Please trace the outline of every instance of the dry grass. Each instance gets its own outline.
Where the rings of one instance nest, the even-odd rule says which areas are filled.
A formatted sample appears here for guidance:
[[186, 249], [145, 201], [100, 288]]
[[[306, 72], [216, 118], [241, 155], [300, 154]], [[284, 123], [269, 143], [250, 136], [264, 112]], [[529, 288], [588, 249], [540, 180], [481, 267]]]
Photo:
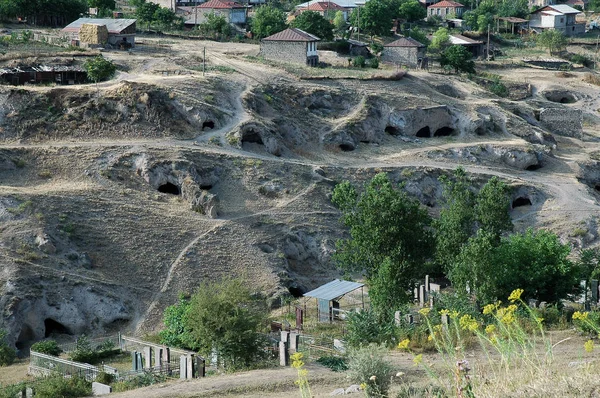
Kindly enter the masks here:
[[0, 367], [0, 385], [4, 386], [18, 383], [22, 381], [31, 378], [27, 376], [29, 361], [28, 359], [20, 359], [14, 363], [10, 366], [6, 367]]
[[600, 86], [600, 76], [596, 74], [592, 73], [587, 73], [583, 76], [585, 77], [582, 79], [584, 82], [599, 86]]

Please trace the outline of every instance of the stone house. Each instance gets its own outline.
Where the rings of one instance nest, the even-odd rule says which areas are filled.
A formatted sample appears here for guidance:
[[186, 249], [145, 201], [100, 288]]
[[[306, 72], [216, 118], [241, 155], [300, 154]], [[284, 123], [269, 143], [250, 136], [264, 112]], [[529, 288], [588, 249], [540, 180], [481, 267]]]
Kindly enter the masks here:
[[426, 46], [414, 39], [409, 37], [404, 37], [385, 45], [382, 54], [382, 61], [385, 62], [413, 67], [419, 66], [424, 58], [425, 58]]
[[427, 16], [430, 17], [435, 15], [440, 17], [445, 20], [447, 16], [452, 16], [455, 18], [461, 18], [464, 11], [465, 7], [460, 3], [448, 0], [443, 0], [427, 7]]
[[313, 11], [318, 13], [327, 19], [332, 20], [337, 12], [340, 11], [344, 14], [344, 20], [348, 20], [349, 9], [342, 7], [334, 2], [328, 1], [320, 1], [318, 2], [310, 2], [304, 6], [300, 6], [296, 7], [297, 12], [300, 13], [307, 11]]
[[260, 47], [260, 55], [266, 59], [288, 62], [312, 66], [317, 66], [319, 61], [317, 49], [317, 43], [320, 39], [315, 36], [297, 28], [289, 28], [285, 30], [265, 38], [261, 40]]
[[567, 36], [571, 36], [583, 33], [585, 32], [585, 23], [578, 23], [576, 20], [576, 15], [582, 12], [565, 4], [561, 4], [559, 5], [548, 5], [533, 12], [530, 15], [529, 27], [538, 32], [546, 30], [559, 30]]
[[61, 32], [65, 33], [69, 39], [77, 45], [84, 44], [86, 43], [78, 36], [83, 25], [94, 25], [102, 27], [105, 26], [108, 33], [107, 43], [112, 46], [117, 47], [124, 43], [127, 43], [127, 47], [135, 47], [136, 25], [137, 19], [113, 19], [107, 18], [103, 19], [89, 18], [80, 18], [63, 28]]
[[196, 7], [178, 7], [177, 12], [180, 15], [184, 18], [184, 24], [187, 26], [192, 26], [204, 23], [207, 21], [207, 15], [212, 14], [223, 16], [229, 24], [244, 25], [247, 21], [247, 7], [234, 1], [226, 0], [210, 0]]

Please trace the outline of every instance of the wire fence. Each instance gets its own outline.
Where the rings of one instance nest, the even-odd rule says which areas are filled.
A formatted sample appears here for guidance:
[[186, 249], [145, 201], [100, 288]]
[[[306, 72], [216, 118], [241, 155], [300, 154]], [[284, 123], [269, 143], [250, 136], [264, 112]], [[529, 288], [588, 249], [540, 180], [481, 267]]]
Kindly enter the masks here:
[[45, 375], [53, 373], [59, 373], [65, 376], [78, 376], [84, 378], [89, 381], [95, 380], [99, 373], [103, 372], [117, 376], [118, 374], [118, 369], [105, 365], [99, 366], [95, 366], [68, 360], [53, 356], [32, 351], [30, 353], [30, 362], [29, 369], [30, 373], [35, 373]]

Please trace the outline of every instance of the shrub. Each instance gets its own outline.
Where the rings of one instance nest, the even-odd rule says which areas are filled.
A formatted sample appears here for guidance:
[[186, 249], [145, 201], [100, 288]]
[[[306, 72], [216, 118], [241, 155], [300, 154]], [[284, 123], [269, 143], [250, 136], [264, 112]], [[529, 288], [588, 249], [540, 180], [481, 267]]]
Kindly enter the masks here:
[[347, 362], [344, 358], [340, 357], [329, 356], [319, 357], [316, 362], [322, 365], [327, 367], [335, 372], [340, 372], [348, 370], [348, 366]]
[[36, 343], [31, 346], [31, 350], [37, 352], [44, 354], [56, 356], [60, 355], [62, 351], [55, 340], [47, 340], [45, 341], [41, 341]]
[[65, 378], [61, 375], [48, 377], [35, 385], [35, 394], [36, 398], [55, 398], [59, 397], [64, 398], [76, 398], [91, 395], [91, 383], [80, 377]]
[[593, 61], [586, 56], [581, 54], [573, 54], [568, 58], [569, 60], [570, 61], [574, 63], [583, 65], [587, 67], [592, 67], [593, 65]]
[[353, 66], [356, 67], [364, 68], [366, 65], [366, 61], [364, 56], [357, 56], [357, 57], [353, 59]]
[[369, 63], [369, 67], [375, 69], [379, 68], [379, 60], [376, 58], [372, 58]]
[[96, 382], [104, 384], [112, 384], [115, 378], [115, 375], [107, 373], [103, 371], [96, 376]]
[[374, 344], [371, 344], [349, 352], [348, 376], [352, 382], [359, 384], [364, 388], [367, 397], [386, 397], [391, 383], [391, 379], [394, 372], [391, 364], [384, 359], [384, 355], [388, 352], [385, 347]]
[[382, 322], [374, 311], [370, 310], [350, 313], [347, 319], [347, 328], [346, 343], [351, 347], [358, 347], [364, 344], [372, 343], [390, 345], [394, 345], [396, 340], [396, 330], [392, 321]]
[[507, 97], [509, 93], [508, 89], [502, 82], [498, 81], [494, 81], [489, 87], [489, 90], [494, 94], [500, 97]]
[[16, 358], [16, 352], [13, 348], [9, 346], [5, 339], [7, 334], [6, 330], [0, 329], [0, 366], [8, 366], [12, 364]]

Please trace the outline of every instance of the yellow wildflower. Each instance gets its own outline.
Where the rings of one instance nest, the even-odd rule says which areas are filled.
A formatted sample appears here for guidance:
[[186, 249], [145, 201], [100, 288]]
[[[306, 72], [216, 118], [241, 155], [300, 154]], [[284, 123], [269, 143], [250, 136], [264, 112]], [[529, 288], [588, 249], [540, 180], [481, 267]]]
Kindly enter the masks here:
[[360, 388], [361, 390], [365, 390], [367, 386], [367, 384], [363, 382], [363, 383], [360, 384]]
[[469, 330], [473, 332], [477, 330], [479, 326], [477, 322], [471, 315], [465, 314], [460, 318], [459, 323], [460, 327], [464, 330]]
[[508, 324], [513, 323], [516, 319], [513, 312], [506, 312], [506, 314], [500, 319], [502, 323]]
[[572, 317], [573, 320], [579, 320], [583, 321], [587, 319], [589, 313], [587, 312], [583, 312], [575, 311]]
[[410, 341], [409, 339], [405, 339], [398, 343], [398, 348], [401, 349], [407, 349], [409, 345]]
[[308, 374], [308, 370], [306, 369], [300, 369], [298, 372], [298, 376], [301, 377], [306, 377]]
[[537, 323], [539, 324], [537, 325], [541, 325], [544, 320], [545, 319], [541, 317], [537, 317], [535, 318]]
[[594, 349], [594, 342], [590, 339], [584, 344], [584, 348], [586, 352], [591, 353]]
[[416, 367], [422, 363], [422, 354], [418, 354], [418, 355], [414, 357], [413, 362]]
[[450, 311], [446, 309], [443, 309], [439, 311], [439, 314], [443, 316], [444, 315], [449, 315]]
[[495, 304], [489, 304], [485, 306], [484, 305], [483, 314], [487, 315], [492, 313], [495, 309], [496, 308]]
[[434, 338], [434, 334], [429, 334], [427, 340], [428, 341], [432, 341]]
[[418, 311], [420, 315], [427, 316], [430, 312], [430, 308], [424, 308]]
[[509, 297], [508, 296], [509, 301], [514, 302], [521, 299], [521, 296], [524, 291], [523, 289], [516, 289], [512, 291]]
[[517, 309], [517, 306], [514, 304], [512, 304], [507, 307], [507, 311], [514, 313]]
[[442, 329], [442, 325], [440, 324], [433, 326], [433, 331], [436, 332], [440, 332]]
[[488, 334], [493, 334], [496, 330], [496, 326], [492, 324], [486, 326], [485, 331]]
[[301, 352], [296, 352], [290, 356], [290, 358], [292, 361], [292, 362], [291, 366], [294, 368], [299, 369], [303, 367], [304, 366], [304, 362], [302, 361], [303, 355]]
[[452, 319], [457, 319], [460, 314], [460, 312], [455, 310], [454, 310], [450, 312], [449, 317]]

